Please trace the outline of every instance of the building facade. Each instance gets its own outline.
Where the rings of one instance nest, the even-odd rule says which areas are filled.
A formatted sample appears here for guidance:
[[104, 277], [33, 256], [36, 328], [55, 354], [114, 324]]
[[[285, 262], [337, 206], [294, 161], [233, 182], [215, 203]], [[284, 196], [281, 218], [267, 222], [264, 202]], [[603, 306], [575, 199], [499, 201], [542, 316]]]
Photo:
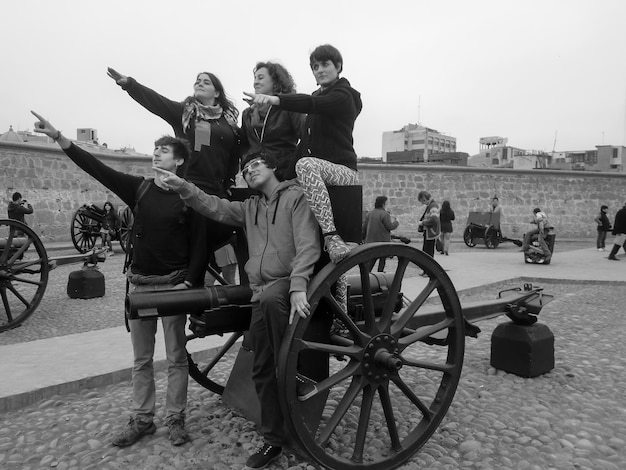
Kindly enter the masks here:
[[442, 134], [436, 130], [417, 124], [408, 124], [401, 129], [396, 131], [383, 132], [382, 153], [382, 161], [388, 163], [412, 163], [429, 162], [429, 156], [433, 154], [452, 153], [456, 152], [456, 138]]

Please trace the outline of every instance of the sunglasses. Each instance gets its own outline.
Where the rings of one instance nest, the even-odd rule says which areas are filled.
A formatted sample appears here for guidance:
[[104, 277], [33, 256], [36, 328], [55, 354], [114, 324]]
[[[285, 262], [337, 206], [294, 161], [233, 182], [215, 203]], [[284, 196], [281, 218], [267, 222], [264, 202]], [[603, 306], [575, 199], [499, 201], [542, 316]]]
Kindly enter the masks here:
[[246, 177], [249, 172], [249, 171], [254, 170], [258, 168], [263, 164], [265, 164], [265, 161], [261, 159], [256, 159], [258, 160], [254, 160], [245, 167], [241, 172], [243, 177], [246, 178]]

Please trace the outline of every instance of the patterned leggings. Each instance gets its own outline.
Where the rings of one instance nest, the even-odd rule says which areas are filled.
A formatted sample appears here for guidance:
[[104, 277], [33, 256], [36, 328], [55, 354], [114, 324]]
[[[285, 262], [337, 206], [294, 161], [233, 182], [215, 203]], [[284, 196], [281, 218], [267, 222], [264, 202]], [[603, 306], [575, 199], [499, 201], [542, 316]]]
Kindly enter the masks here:
[[326, 185], [333, 186], [344, 186], [353, 185], [358, 183], [358, 176], [357, 172], [343, 165], [335, 164], [323, 159], [312, 157], [306, 157], [299, 159], [296, 165], [296, 172], [298, 181], [302, 187], [311, 208], [324, 234], [336, 232], [331, 203]]

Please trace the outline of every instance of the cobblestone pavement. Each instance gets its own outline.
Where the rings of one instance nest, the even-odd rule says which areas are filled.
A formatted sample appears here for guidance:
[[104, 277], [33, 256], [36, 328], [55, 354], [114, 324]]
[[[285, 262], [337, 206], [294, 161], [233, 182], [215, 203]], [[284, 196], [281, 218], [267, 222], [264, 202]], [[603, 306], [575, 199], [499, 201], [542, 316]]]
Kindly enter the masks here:
[[[626, 344], [623, 340], [626, 322], [623, 312], [626, 301], [626, 289], [622, 286], [549, 284], [544, 288], [556, 298], [541, 312], [540, 321], [548, 325], [556, 337], [556, 366], [554, 371], [529, 380], [494, 369], [489, 365], [491, 332], [502, 319], [480, 322], [482, 332], [477, 339], [467, 338], [462, 377], [453, 403], [436, 433], [402, 469], [504, 469], [527, 470], [563, 469], [616, 470], [626, 468]], [[253, 424], [227, 407], [218, 396], [192, 382], [190, 386], [187, 425], [193, 441], [179, 448], [170, 445], [163, 422], [165, 375], [159, 372], [157, 382], [158, 404], [157, 433], [126, 449], [110, 446], [110, 434], [126, 423], [130, 406], [130, 384], [125, 382], [72, 394], [54, 397], [25, 408], [0, 414], [0, 467], [7, 470], [56, 469], [241, 469], [249, 453], [261, 442]], [[270, 469], [311, 469], [316, 467], [302, 458], [286, 452]], [[461, 300], [492, 299], [499, 289], [510, 286], [503, 284], [461, 295]], [[227, 375], [232, 363], [231, 357], [220, 365], [222, 374]], [[110, 316], [120, 317], [120, 306], [116, 302]]]

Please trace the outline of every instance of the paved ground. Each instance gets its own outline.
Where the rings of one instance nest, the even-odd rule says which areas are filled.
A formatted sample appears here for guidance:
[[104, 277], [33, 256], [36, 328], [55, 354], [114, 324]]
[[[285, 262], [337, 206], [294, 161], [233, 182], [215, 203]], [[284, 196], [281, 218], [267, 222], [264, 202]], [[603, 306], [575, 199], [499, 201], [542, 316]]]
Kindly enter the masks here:
[[[453, 281], [463, 300], [493, 298], [496, 291], [516, 284], [506, 280], [524, 278], [542, 281], [557, 298], [542, 311], [540, 320], [550, 326], [556, 338], [556, 367], [552, 372], [530, 380], [495, 370], [489, 365], [491, 333], [499, 319], [481, 323], [481, 336], [467, 341], [463, 373], [455, 399], [440, 428], [419, 453], [403, 468], [626, 469], [626, 399], [623, 394], [626, 384], [626, 345], [622, 339], [625, 323], [622, 306], [626, 305], [626, 259], [618, 263], [606, 261], [607, 254], [579, 246], [590, 243], [560, 243], [550, 266], [525, 265], [515, 247], [465, 249], [461, 244], [450, 256], [437, 258]], [[128, 372], [131, 357], [129, 340], [121, 325], [119, 287], [116, 283], [122, 256], [115, 256], [102, 267], [107, 279], [107, 294], [99, 307], [88, 301], [65, 305], [67, 273], [58, 269], [51, 274], [51, 282], [39, 310], [21, 328], [0, 334], [0, 376], [11, 379], [0, 381], [0, 409], [9, 410], [0, 414], [0, 467], [9, 469], [70, 468], [220, 469], [241, 468], [250, 450], [260, 442], [253, 424], [228, 408], [218, 396], [192, 383], [189, 395], [188, 427], [194, 442], [177, 449], [168, 444], [165, 428], [159, 428], [155, 437], [123, 450], [109, 446], [110, 433], [125, 422], [130, 403]], [[273, 468], [307, 468], [311, 464], [289, 453], [279, 459]], [[160, 371], [157, 382], [159, 397], [163, 396], [165, 377]], [[224, 377], [228, 376], [232, 360], [222, 363]], [[156, 419], [162, 424], [162, 405], [160, 401]], [[197, 340], [199, 350], [211, 348]]]

